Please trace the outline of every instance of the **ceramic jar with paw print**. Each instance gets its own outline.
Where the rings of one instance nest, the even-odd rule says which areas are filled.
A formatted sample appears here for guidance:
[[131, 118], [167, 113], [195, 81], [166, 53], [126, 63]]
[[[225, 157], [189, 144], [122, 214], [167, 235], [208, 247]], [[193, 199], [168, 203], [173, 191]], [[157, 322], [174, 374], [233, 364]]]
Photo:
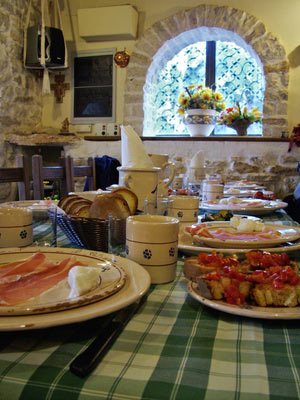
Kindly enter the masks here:
[[142, 265], [149, 273], [151, 277], [151, 283], [165, 283], [173, 281], [176, 275], [176, 269], [178, 250], [178, 243], [179, 221], [176, 217], [142, 214], [128, 217], [126, 227], [126, 257]]

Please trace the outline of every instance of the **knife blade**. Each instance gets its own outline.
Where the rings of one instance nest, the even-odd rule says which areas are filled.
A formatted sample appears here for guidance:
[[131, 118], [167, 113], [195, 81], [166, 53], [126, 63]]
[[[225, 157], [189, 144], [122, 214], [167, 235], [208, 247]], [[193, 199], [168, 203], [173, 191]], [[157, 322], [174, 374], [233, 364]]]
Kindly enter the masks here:
[[71, 372], [80, 377], [85, 377], [96, 367], [103, 358], [115, 340], [129, 321], [137, 311], [141, 305], [145, 300], [146, 296], [143, 296], [141, 299], [122, 309], [113, 314], [111, 319], [101, 329], [92, 343], [88, 347], [88, 348], [77, 356], [72, 362], [69, 367]]

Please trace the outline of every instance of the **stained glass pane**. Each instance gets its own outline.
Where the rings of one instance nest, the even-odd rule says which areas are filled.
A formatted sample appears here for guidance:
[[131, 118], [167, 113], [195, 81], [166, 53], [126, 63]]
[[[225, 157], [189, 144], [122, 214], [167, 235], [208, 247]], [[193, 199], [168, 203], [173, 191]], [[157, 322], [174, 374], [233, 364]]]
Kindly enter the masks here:
[[190, 45], [182, 50], [166, 64], [166, 67], [161, 71], [156, 85], [153, 85], [153, 89], [151, 95], [153, 99], [153, 112], [156, 114], [152, 120], [155, 124], [152, 128], [156, 134], [178, 134], [188, 133], [182, 121], [182, 117], [177, 113], [178, 105], [178, 99], [179, 95], [188, 84], [205, 82], [205, 60], [206, 42], [199, 42], [196, 44]]
[[[257, 107], [261, 112], [263, 109], [264, 80], [262, 71], [254, 58], [250, 56], [248, 52], [234, 43], [217, 41], [216, 44], [216, 86], [223, 95], [226, 100], [226, 107], [234, 106], [238, 100], [241, 107], [246, 106], [250, 109]], [[233, 134], [232, 129], [218, 125], [215, 129], [215, 134]], [[257, 134], [262, 134], [262, 124], [254, 124], [248, 129], [248, 133]]]

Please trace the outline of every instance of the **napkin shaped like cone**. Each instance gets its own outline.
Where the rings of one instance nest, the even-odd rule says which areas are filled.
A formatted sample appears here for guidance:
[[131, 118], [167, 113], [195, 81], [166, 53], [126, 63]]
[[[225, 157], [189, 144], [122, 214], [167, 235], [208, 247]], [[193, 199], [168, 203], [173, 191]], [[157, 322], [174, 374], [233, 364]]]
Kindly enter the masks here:
[[137, 168], [153, 168], [153, 164], [145, 149], [141, 140], [137, 133], [133, 129], [131, 126], [125, 126], [121, 125], [121, 149], [122, 167]]
[[193, 156], [190, 163], [190, 167], [197, 168], [203, 168], [204, 162], [204, 155], [202, 151], [199, 151]]

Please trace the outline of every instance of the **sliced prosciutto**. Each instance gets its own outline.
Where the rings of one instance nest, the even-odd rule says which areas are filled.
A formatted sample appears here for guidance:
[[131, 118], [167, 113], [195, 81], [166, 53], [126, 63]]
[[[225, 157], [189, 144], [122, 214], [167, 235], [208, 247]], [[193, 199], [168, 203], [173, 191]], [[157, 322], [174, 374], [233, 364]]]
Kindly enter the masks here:
[[236, 230], [232, 227], [226, 228], [221, 227], [216, 229], [208, 229], [206, 224], [199, 224], [190, 227], [186, 227], [185, 230], [193, 236], [196, 235], [201, 238], [205, 238], [221, 240], [240, 240], [247, 241], [270, 240], [277, 239], [281, 237], [281, 233], [278, 231], [268, 227], [264, 227], [262, 231], [256, 232], [243, 232]]
[[22, 278], [16, 281], [6, 284], [0, 286], [0, 304], [5, 305], [16, 305], [24, 303], [30, 299], [37, 297], [47, 290], [53, 287], [68, 277], [69, 270], [76, 265], [85, 265], [78, 261], [75, 256], [72, 256], [63, 260], [59, 263], [53, 265], [45, 270], [41, 271], [37, 273], [23, 276]]
[[282, 236], [281, 235], [280, 232], [268, 228], [264, 228], [264, 230], [260, 232], [235, 232], [225, 228], [220, 228], [216, 230], [212, 230], [202, 229], [201, 231], [196, 233], [198, 236], [220, 240], [239, 240], [250, 241], [265, 240], [276, 239]]
[[8, 264], [1, 266], [0, 271], [0, 285], [15, 281], [27, 275], [38, 273], [48, 269], [56, 265], [55, 261], [47, 260], [45, 255], [39, 252], [32, 255], [29, 259]]

